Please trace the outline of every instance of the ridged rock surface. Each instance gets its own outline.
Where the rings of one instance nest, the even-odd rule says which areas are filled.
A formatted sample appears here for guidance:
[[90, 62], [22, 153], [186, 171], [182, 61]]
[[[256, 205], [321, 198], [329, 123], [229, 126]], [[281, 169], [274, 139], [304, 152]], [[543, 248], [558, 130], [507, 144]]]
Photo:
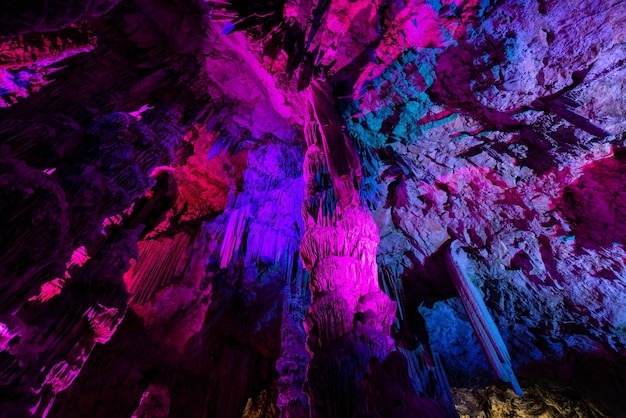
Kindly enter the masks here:
[[0, 1], [0, 417], [246, 417], [577, 416], [623, 416], [626, 378], [626, 174], [626, 6], [622, 0], [527, 1], [519, 0], [282, 0], [269, 2], [234, 0], [50, 0], [39, 3]]

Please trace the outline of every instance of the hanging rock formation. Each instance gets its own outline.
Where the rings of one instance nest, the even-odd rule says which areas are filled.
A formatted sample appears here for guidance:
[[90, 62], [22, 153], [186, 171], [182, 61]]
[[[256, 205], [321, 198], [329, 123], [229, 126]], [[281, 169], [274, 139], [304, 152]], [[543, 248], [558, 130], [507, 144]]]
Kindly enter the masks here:
[[489, 362], [499, 378], [506, 382], [510, 382], [516, 395], [522, 396], [523, 392], [512, 369], [509, 353], [495, 324], [483, 301], [482, 296], [473, 283], [468, 271], [467, 257], [464, 253], [458, 241], [452, 241], [446, 255], [446, 264], [472, 326]]
[[626, 8], [621, 0], [530, 1], [516, 0], [179, 0], [50, 0], [40, 3], [0, 1], [0, 417], [299, 417], [621, 416], [626, 408], [626, 264], [623, 186], [626, 161]]

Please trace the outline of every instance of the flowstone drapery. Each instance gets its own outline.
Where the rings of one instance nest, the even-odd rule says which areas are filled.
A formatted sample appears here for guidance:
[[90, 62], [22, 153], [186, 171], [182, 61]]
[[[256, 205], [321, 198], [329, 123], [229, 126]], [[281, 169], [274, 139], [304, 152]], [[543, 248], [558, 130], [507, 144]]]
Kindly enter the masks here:
[[[390, 332], [396, 309], [395, 304], [379, 289], [376, 253], [379, 238], [378, 229], [367, 207], [361, 203], [358, 190], [360, 171], [359, 161], [334, 113], [334, 104], [329, 86], [312, 82], [309, 115], [305, 130], [308, 147], [305, 158], [304, 171], [306, 193], [303, 214], [307, 228], [301, 243], [301, 256], [305, 267], [311, 271], [310, 284], [312, 302], [305, 319], [308, 350], [313, 354], [307, 370], [306, 389], [311, 405], [312, 416], [337, 417], [354, 416], [358, 413], [379, 413], [385, 416], [413, 416], [416, 407], [429, 417], [444, 416], [434, 400], [416, 396], [412, 385], [397, 381], [395, 373], [406, 374], [407, 362], [403, 355], [395, 351]], [[391, 394], [381, 392], [382, 386], [394, 381], [401, 389]]]

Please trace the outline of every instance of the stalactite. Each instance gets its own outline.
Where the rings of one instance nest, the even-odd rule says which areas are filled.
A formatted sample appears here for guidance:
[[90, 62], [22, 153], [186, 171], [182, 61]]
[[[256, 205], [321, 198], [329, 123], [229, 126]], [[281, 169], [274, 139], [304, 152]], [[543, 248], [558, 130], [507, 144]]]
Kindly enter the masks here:
[[9, 38], [0, 38], [0, 108], [12, 106], [19, 101], [38, 91], [53, 81], [54, 73], [57, 69], [53, 67], [55, 63], [73, 55], [93, 50], [97, 39], [83, 27], [71, 27], [49, 33], [32, 33]]
[[436, 382], [434, 398], [437, 399], [439, 404], [450, 418], [458, 418], [459, 415], [455, 407], [454, 401], [452, 397], [451, 389], [447, 378], [446, 373], [438, 353], [434, 353], [433, 356], [435, 373], [434, 374], [434, 381]]
[[401, 321], [405, 319], [405, 307], [406, 299], [404, 293], [404, 289], [396, 271], [388, 266], [384, 265], [380, 266], [381, 282], [385, 293], [395, 298], [392, 299], [396, 302], [398, 311], [398, 317]]
[[437, 353], [433, 353], [431, 347], [427, 346], [427, 341], [418, 341], [412, 333], [408, 324], [408, 319], [405, 314], [407, 310], [403, 283], [394, 265], [380, 265], [381, 282], [387, 294], [394, 297], [398, 307], [398, 319], [402, 324], [413, 339], [409, 344], [420, 344], [416, 349], [408, 349], [402, 346], [397, 349], [407, 358], [409, 375], [414, 385], [416, 393], [421, 396], [435, 399], [448, 418], [458, 418], [447, 377]]
[[451, 244], [446, 255], [446, 264], [472, 326], [488, 360], [498, 377], [505, 382], [509, 382], [517, 395], [522, 396], [523, 392], [514, 373], [508, 351], [495, 323], [492, 318], [479, 291], [468, 272], [468, 264], [467, 255], [463, 250], [459, 241], [454, 240]]
[[284, 283], [281, 324], [282, 323], [280, 355], [275, 367], [279, 375], [277, 405], [282, 416], [295, 418], [308, 416], [308, 404], [302, 389], [306, 365], [310, 357], [306, 351], [302, 322], [304, 315], [303, 311], [308, 306], [305, 275], [301, 267], [297, 266], [301, 234], [304, 228], [300, 213], [304, 194], [300, 168], [290, 162], [295, 153], [301, 159], [301, 150], [288, 150], [283, 143], [271, 141], [267, 143], [245, 150], [247, 168], [243, 176], [243, 190], [231, 195], [229, 203], [208, 232], [218, 245], [220, 269], [234, 269], [243, 267], [246, 273], [239, 284], [233, 286], [244, 295], [248, 291], [254, 293], [259, 286], [265, 268], [269, 268]]
[[246, 225], [248, 216], [247, 212], [248, 207], [246, 207], [233, 209], [230, 213], [226, 227], [220, 253], [221, 259], [220, 268], [225, 268], [230, 262], [239, 249], [244, 238], [244, 233], [246, 229]]
[[334, 100], [332, 90], [329, 85], [315, 81], [311, 85], [311, 113], [318, 127], [318, 133], [316, 137], [321, 139], [320, 143], [326, 156], [328, 169], [336, 196], [339, 204], [337, 210], [342, 211], [346, 208], [361, 205], [357, 190], [362, 178], [360, 162], [356, 151], [343, 131], [340, 119], [334, 108]]
[[188, 261], [187, 253], [191, 238], [187, 232], [176, 234], [173, 238], [166, 237], [156, 240], [140, 241], [138, 245], [140, 253], [138, 261], [133, 268], [127, 280], [127, 285], [132, 296], [131, 303], [146, 304], [153, 299], [156, 293], [175, 281]]
[[399, 347], [399, 351], [403, 353], [408, 362], [408, 372], [417, 394], [424, 397], [435, 399], [448, 418], [458, 418], [447, 377], [445, 371], [437, 354], [429, 355], [422, 345], [414, 350], [409, 350]]
[[[77, 161], [70, 158], [57, 162], [58, 169], [51, 175], [29, 168], [30, 176], [39, 177], [59, 191], [58, 196], [64, 201], [65, 210], [51, 210], [50, 203], [36, 205], [41, 214], [30, 217], [41, 220], [62, 214], [66, 217], [65, 233], [56, 234], [56, 240], [66, 239], [75, 248], [80, 245], [79, 250], [56, 258], [56, 264], [65, 262], [64, 274], [53, 268], [46, 269], [47, 280], [40, 276], [39, 296], [34, 294], [29, 275], [22, 275], [21, 288], [15, 292], [9, 287], [3, 294], [8, 303], [2, 303], [2, 314], [21, 306], [10, 323], [22, 338], [14, 340], [8, 350], [11, 355], [2, 382], [11, 397], [0, 400], [7, 410], [18, 415], [27, 408], [44, 416], [58, 394], [73, 382], [95, 345], [108, 341], [126, 312], [127, 294], [121, 277], [128, 270], [130, 257], [137, 257], [135, 246], [143, 227], [140, 222], [131, 228], [121, 222], [127, 214], [102, 226], [105, 218], [119, 214], [131, 205], [133, 199], [142, 195], [150, 185], [149, 173], [160, 160], [158, 147], [149, 131], [138, 126], [124, 114], [118, 113], [94, 120], [90, 127], [90, 141], [97, 152], [82, 161]], [[67, 248], [67, 244], [51, 239], [39, 241], [57, 247], [56, 252]], [[17, 240], [27, 237], [28, 229], [15, 230]], [[83, 244], [89, 246], [94, 256], [90, 258], [82, 254]], [[6, 266], [19, 273], [19, 265], [11, 268], [12, 258], [9, 250]], [[111, 145], [123, 138], [127, 144], [120, 149]], [[46, 222], [53, 228], [58, 224], [50, 219]], [[46, 257], [45, 251], [37, 251], [40, 257]], [[41, 188], [37, 185], [33, 185], [34, 191]], [[30, 200], [37, 197], [37, 191]]]
[[[305, 327], [307, 334], [307, 347], [313, 354], [307, 373], [306, 389], [311, 403], [312, 415], [329, 417], [350, 416], [354, 414], [363, 395], [355, 393], [359, 382], [365, 374], [368, 360], [373, 355], [385, 356], [389, 351], [389, 345], [380, 353], [372, 353], [370, 345], [357, 343], [353, 324], [356, 306], [361, 295], [368, 292], [367, 282], [372, 280], [366, 268], [374, 255], [358, 252], [359, 230], [372, 226], [373, 222], [356, 209], [348, 211], [347, 205], [344, 216], [357, 216], [360, 222], [354, 222], [342, 228], [326, 218], [333, 218], [334, 210], [327, 214], [320, 211], [310, 211], [313, 198], [329, 186], [317, 181], [323, 179], [323, 171], [328, 165], [328, 147], [319, 142], [320, 135], [316, 128], [325, 121], [320, 122], [311, 103], [308, 125], [309, 129], [304, 131], [309, 145], [304, 162], [307, 197], [303, 211], [307, 216], [307, 229], [301, 243], [301, 254], [304, 265], [312, 272], [310, 284], [313, 301], [305, 319]], [[354, 351], [346, 357], [337, 351], [340, 345], [352, 346]], [[350, 261], [343, 274], [335, 271], [337, 267], [343, 266], [344, 260]], [[364, 239], [377, 239], [376, 233], [364, 235]], [[360, 285], [364, 278], [366, 284], [361, 290]], [[350, 226], [357, 226], [357, 231], [351, 231]], [[333, 167], [328, 171], [333, 178]], [[329, 369], [329, 362], [334, 365]]]

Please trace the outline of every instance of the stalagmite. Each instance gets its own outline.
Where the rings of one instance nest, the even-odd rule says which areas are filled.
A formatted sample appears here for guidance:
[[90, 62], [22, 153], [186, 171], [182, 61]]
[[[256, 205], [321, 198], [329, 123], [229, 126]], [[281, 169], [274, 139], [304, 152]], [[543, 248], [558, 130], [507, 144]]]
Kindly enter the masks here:
[[306, 372], [306, 365], [310, 360], [310, 355], [306, 348], [305, 341], [306, 337], [303, 326], [308, 301], [309, 293], [306, 289], [308, 274], [299, 266], [296, 271], [291, 277], [287, 276], [287, 282], [285, 287], [281, 327], [281, 355], [276, 364], [276, 369], [280, 376], [278, 380], [278, 397], [277, 404], [282, 418], [306, 418], [310, 416], [308, 399], [302, 390], [305, 382]]
[[[305, 170], [306, 194], [303, 212], [307, 220], [307, 229], [301, 241], [301, 256], [305, 267], [311, 271], [310, 285], [312, 302], [305, 319], [308, 349], [313, 356], [307, 370], [306, 389], [311, 405], [312, 417], [350, 417], [357, 413], [375, 412], [389, 415], [389, 408], [395, 408], [394, 416], [412, 416], [409, 405], [433, 417], [445, 415], [432, 399], [417, 397], [410, 385], [394, 395], [394, 399], [380, 394], [384, 380], [367, 380], [367, 392], [360, 389], [367, 375], [376, 375], [379, 365], [395, 355], [403, 359], [399, 367], [406, 373], [406, 359], [398, 352], [394, 352], [393, 341], [390, 336], [390, 328], [396, 312], [396, 305], [379, 289], [376, 251], [379, 238], [378, 229], [369, 211], [360, 201], [358, 189], [360, 170], [359, 162], [333, 114], [333, 105], [328, 87], [313, 81], [308, 121], [305, 130], [309, 147], [304, 164]], [[385, 378], [394, 381], [393, 373]]]
[[502, 338], [486, 306], [480, 293], [468, 272], [468, 264], [467, 255], [463, 250], [459, 241], [455, 240], [451, 243], [446, 256], [446, 264], [472, 326], [484, 351], [486, 357], [499, 378], [506, 382], [509, 382], [517, 395], [522, 396], [523, 392], [514, 373], [508, 351]]

